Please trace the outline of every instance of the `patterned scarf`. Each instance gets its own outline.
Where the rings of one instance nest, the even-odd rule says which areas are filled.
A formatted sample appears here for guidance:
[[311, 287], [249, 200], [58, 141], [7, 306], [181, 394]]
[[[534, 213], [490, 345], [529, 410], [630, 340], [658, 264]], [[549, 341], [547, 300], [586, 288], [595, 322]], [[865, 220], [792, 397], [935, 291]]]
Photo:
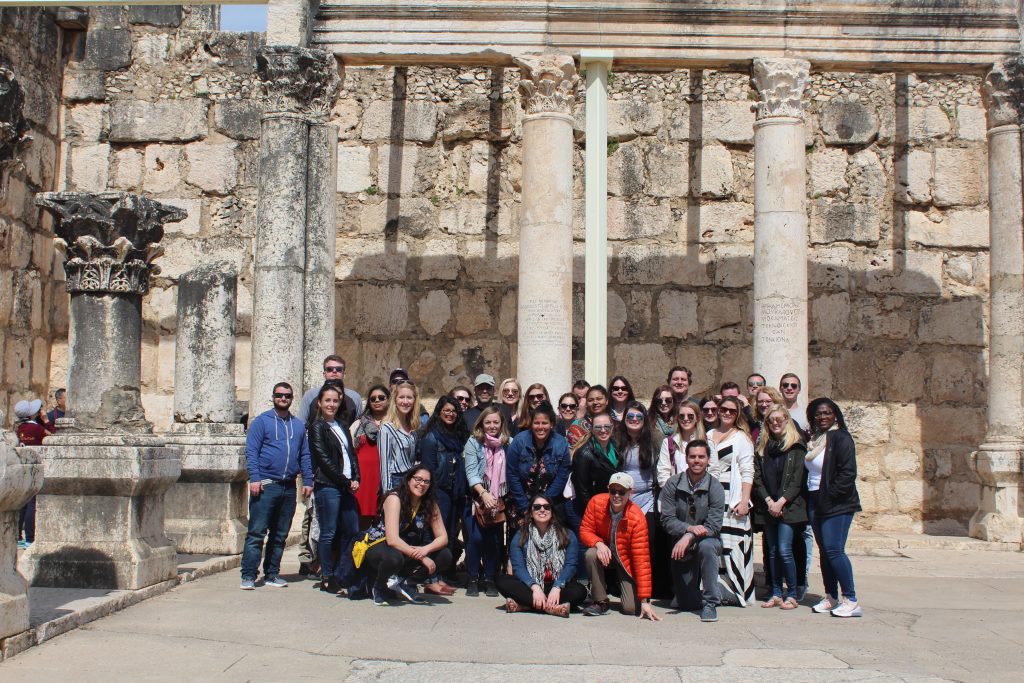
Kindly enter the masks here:
[[486, 458], [485, 473], [485, 482], [490, 493], [496, 497], [503, 497], [507, 493], [506, 470], [506, 461], [504, 447], [500, 439], [484, 434], [484, 449]]
[[549, 526], [546, 534], [541, 536], [537, 526], [532, 524], [528, 524], [529, 538], [526, 549], [526, 556], [528, 572], [533, 580], [540, 585], [544, 587], [546, 571], [548, 572], [552, 580], [556, 580], [563, 568], [565, 557], [565, 551], [558, 547], [558, 535], [552, 526]]
[[828, 431], [838, 430], [838, 423], [834, 423], [830, 429], [816, 434], [808, 444], [808, 450], [805, 456], [805, 461], [812, 461], [818, 457], [825, 449]]

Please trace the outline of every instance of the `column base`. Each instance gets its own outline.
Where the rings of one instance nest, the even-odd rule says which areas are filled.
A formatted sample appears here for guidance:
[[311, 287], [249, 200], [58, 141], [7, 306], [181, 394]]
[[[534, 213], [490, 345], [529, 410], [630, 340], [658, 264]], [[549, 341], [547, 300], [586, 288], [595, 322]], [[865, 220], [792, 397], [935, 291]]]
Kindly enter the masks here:
[[28, 582], [17, 568], [17, 546], [19, 523], [19, 511], [39, 490], [43, 481], [43, 466], [33, 448], [24, 448], [17, 451], [5, 442], [0, 442], [0, 639], [25, 631], [30, 627], [30, 614], [27, 594]]
[[980, 509], [970, 519], [969, 532], [971, 537], [994, 542], [1022, 543], [1024, 539], [1024, 522], [1020, 511], [1022, 474], [1024, 474], [1024, 444], [1016, 442], [982, 444], [972, 457], [973, 467], [982, 485]]
[[166, 436], [168, 445], [179, 447], [181, 454], [181, 477], [168, 491], [165, 502], [167, 536], [175, 543], [179, 553], [228, 555], [242, 553], [247, 529], [247, 479], [244, 432], [240, 424], [195, 423], [174, 425]]
[[57, 435], [47, 440], [46, 445], [34, 448], [45, 465], [45, 480], [37, 501], [37, 529], [35, 542], [18, 564], [33, 586], [135, 590], [176, 578], [177, 550], [164, 532], [164, 495], [180, 473], [180, 461], [177, 449], [165, 446], [163, 441], [154, 437], [127, 435]]

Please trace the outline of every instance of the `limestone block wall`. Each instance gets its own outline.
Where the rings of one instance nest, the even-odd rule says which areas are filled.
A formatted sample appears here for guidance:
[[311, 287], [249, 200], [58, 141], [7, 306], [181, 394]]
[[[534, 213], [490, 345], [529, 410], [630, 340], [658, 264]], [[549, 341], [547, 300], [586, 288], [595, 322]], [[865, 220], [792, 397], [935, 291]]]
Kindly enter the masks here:
[[54, 337], [67, 337], [67, 296], [63, 289], [63, 273], [54, 252], [51, 221], [41, 215], [33, 203], [34, 193], [54, 189], [57, 169], [60, 109], [61, 52], [62, 36], [53, 11], [6, 7], [0, 9], [0, 66], [12, 71], [24, 94], [24, 113], [32, 140], [24, 145], [16, 161], [0, 171], [0, 409], [4, 414], [4, 426], [10, 427], [14, 421], [13, 407], [17, 401], [27, 398], [40, 398], [53, 405], [48, 389], [51, 341]]

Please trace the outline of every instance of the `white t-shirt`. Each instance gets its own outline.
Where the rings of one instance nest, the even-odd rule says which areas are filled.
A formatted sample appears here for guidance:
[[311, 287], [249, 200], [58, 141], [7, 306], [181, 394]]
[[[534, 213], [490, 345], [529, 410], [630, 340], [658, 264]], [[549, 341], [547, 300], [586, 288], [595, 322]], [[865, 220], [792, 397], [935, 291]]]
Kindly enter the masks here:
[[806, 417], [806, 407], [795, 403], [794, 406], [788, 410], [791, 417], [800, 427], [805, 433], [810, 431], [810, 427]]
[[805, 465], [808, 472], [807, 486], [809, 491], [817, 491], [820, 486], [824, 457], [824, 448], [815, 458], [809, 460], [805, 460]]
[[331, 421], [330, 426], [336, 437], [341, 447], [342, 455], [342, 472], [346, 478], [351, 479], [352, 474], [351, 467], [351, 456], [349, 452], [346, 438], [341, 426], [335, 421]]

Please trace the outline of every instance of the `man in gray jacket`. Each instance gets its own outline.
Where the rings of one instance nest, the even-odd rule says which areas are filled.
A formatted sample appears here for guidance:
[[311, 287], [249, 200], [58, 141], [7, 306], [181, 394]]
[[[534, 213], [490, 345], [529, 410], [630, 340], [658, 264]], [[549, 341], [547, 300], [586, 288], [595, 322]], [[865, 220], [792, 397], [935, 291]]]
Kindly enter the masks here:
[[692, 610], [702, 605], [701, 620], [705, 622], [717, 622], [717, 607], [721, 601], [718, 586], [718, 575], [722, 546], [719, 539], [725, 507], [724, 491], [720, 483], [708, 473], [709, 447], [705, 440], [694, 440], [687, 443], [685, 454], [687, 469], [669, 479], [662, 489], [659, 500], [662, 523], [665, 529], [676, 541], [671, 553], [673, 582], [678, 607], [683, 610]]

